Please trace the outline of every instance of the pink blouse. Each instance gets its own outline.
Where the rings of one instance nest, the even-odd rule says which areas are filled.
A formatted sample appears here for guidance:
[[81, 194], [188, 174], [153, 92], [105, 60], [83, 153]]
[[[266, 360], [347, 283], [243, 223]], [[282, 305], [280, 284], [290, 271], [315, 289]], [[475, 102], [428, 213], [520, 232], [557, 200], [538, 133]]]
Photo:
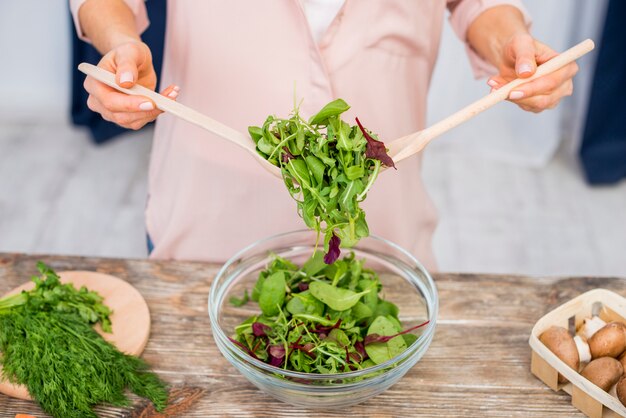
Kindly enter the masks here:
[[[417, 1], [395, 0], [347, 0], [318, 45], [313, 38], [300, 2], [295, 0], [222, 1], [218, 0], [168, 1], [166, 38], [161, 85], [178, 84], [181, 88], [179, 101], [243, 132], [251, 125], [261, 125], [268, 114], [287, 116], [293, 107], [295, 90], [304, 117], [311, 115], [332, 99], [342, 97], [352, 106], [345, 119], [353, 123], [355, 115], [383, 140], [390, 140], [424, 128], [427, 93], [437, 54], [446, 6], [450, 11], [450, 23], [463, 41], [468, 27], [483, 10], [502, 4], [513, 4], [525, 12], [518, 0], [439, 0]], [[171, 115], [162, 114], [156, 124], [149, 176], [149, 195], [146, 210], [147, 229], [155, 245], [151, 258], [216, 261], [222, 262], [250, 243], [277, 233], [305, 228], [282, 182], [268, 173], [243, 150]], [[375, 183], [364, 204], [371, 233], [389, 239], [412, 252], [430, 269], [436, 266], [431, 243], [437, 220], [436, 210], [426, 191], [420, 175], [421, 156], [415, 156], [398, 164], [398, 170], [386, 170]], [[143, 0], [126, 0], [135, 13], [137, 29], [141, 32], [149, 25]], [[480, 77], [493, 70], [468, 47], [475, 74]], [[78, 34], [82, 35], [76, 13], [84, 0], [70, 0]]]

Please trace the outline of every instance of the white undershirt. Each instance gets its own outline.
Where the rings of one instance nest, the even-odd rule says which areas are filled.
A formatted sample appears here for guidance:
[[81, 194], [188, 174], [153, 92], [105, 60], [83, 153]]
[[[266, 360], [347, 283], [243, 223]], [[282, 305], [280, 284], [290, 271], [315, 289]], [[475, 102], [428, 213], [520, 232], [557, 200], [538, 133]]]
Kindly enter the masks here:
[[344, 0], [301, 0], [305, 14], [315, 41], [319, 44], [324, 34], [343, 5]]

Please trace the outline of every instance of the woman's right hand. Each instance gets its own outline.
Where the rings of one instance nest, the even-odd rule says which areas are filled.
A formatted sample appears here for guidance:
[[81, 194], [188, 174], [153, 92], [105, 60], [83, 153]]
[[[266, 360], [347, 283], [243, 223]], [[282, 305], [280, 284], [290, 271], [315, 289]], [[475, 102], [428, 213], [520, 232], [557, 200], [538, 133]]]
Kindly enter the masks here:
[[[155, 119], [161, 112], [150, 99], [140, 96], [133, 96], [122, 93], [88, 76], [84, 81], [84, 86], [89, 95], [87, 102], [88, 107], [93, 111], [101, 114], [104, 119], [115, 123], [123, 127], [136, 130]], [[151, 52], [145, 43], [136, 41], [121, 44], [107, 53], [99, 62], [98, 66], [116, 74], [116, 81], [121, 87], [130, 88], [137, 83], [154, 91], [156, 84], [156, 74], [153, 66]], [[169, 85], [161, 94], [171, 99], [176, 99], [180, 89], [174, 85]]]

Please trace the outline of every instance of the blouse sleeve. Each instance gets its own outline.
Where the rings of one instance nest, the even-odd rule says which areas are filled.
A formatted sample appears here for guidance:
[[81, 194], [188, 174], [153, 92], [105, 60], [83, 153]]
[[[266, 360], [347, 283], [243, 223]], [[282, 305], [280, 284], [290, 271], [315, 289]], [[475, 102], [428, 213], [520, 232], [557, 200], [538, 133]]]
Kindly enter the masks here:
[[448, 0], [448, 8], [451, 14], [449, 19], [452, 27], [457, 35], [466, 45], [466, 49], [474, 75], [477, 78], [490, 76], [497, 73], [496, 68], [483, 58], [473, 49], [469, 45], [467, 41], [467, 31], [472, 22], [483, 12], [490, 8], [501, 5], [510, 5], [516, 7], [522, 12], [526, 24], [529, 28], [531, 24], [531, 19], [529, 14], [520, 0]]
[[[143, 33], [149, 25], [149, 21], [145, 5], [143, 0], [124, 0], [134, 14], [136, 27], [139, 34]], [[85, 35], [82, 30], [78, 16], [78, 12], [80, 8], [86, 0], [70, 0], [70, 8], [78, 37], [85, 42], [92, 43]]]

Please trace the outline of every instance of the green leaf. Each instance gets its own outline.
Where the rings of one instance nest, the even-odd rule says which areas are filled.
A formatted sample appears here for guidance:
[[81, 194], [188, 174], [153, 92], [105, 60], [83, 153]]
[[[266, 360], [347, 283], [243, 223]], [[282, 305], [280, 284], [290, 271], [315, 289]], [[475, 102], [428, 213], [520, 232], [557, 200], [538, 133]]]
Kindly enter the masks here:
[[342, 99], [337, 99], [324, 106], [317, 114], [310, 118], [309, 124], [314, 125], [326, 125], [328, 122], [328, 118], [338, 116], [348, 110], [351, 107]]
[[286, 291], [286, 284], [284, 272], [279, 271], [267, 277], [263, 283], [261, 292], [259, 298], [259, 306], [265, 316], [276, 316], [280, 311], [280, 307], [282, 306], [285, 299]]
[[365, 172], [364, 166], [360, 165], [355, 165], [353, 166], [347, 167], [345, 170], [346, 177], [350, 180], [355, 180], [359, 179], [364, 176]]
[[335, 287], [327, 283], [317, 281], [309, 283], [309, 289], [312, 295], [331, 308], [338, 311], [343, 311], [351, 308], [358, 302], [361, 297], [369, 292], [369, 290], [364, 291], [359, 293], [346, 289]]
[[248, 129], [249, 135], [251, 136], [255, 143], [257, 143], [263, 136], [263, 131], [261, 127], [255, 126], [249, 126]]
[[357, 302], [352, 309], [351, 315], [354, 321], [358, 323], [359, 322], [372, 316], [373, 312], [367, 305], [361, 302]]
[[[374, 363], [379, 364], [383, 363], [395, 357], [405, 351], [407, 346], [402, 336], [397, 336], [384, 343], [373, 343], [365, 345], [365, 349], [369, 357]], [[383, 336], [389, 336], [397, 333], [395, 324], [388, 320], [389, 319], [383, 316], [378, 316], [372, 323], [368, 329], [367, 335], [376, 334]]]
[[380, 299], [378, 303], [374, 313], [375, 316], [392, 316], [396, 318], [398, 317], [399, 310], [397, 306], [391, 302]]
[[324, 256], [323, 252], [319, 251], [315, 251], [313, 255], [304, 263], [302, 269], [306, 274], [307, 276], [311, 277], [316, 275], [325, 268], [327, 267], [323, 260]]
[[309, 172], [306, 164], [304, 160], [298, 159], [290, 159], [286, 167], [289, 172], [296, 180], [302, 186], [309, 188], [311, 187]]
[[240, 307], [246, 304], [249, 300], [249, 295], [247, 289], [246, 289], [242, 298], [239, 298], [235, 296], [231, 296], [229, 300], [229, 301], [232, 305], [236, 307]]
[[261, 292], [263, 284], [267, 276], [267, 272], [266, 271], [262, 271], [259, 275], [251, 294], [251, 299], [256, 302], [258, 303]]
[[294, 293], [293, 296], [286, 305], [287, 311], [292, 314], [302, 314], [302, 313], [320, 316], [323, 315], [325, 307], [323, 303], [317, 299], [307, 290], [299, 293]]
[[305, 156], [305, 159], [308, 167], [316, 181], [316, 185], [320, 186], [323, 184], [324, 174], [326, 166], [316, 157], [312, 155]]

